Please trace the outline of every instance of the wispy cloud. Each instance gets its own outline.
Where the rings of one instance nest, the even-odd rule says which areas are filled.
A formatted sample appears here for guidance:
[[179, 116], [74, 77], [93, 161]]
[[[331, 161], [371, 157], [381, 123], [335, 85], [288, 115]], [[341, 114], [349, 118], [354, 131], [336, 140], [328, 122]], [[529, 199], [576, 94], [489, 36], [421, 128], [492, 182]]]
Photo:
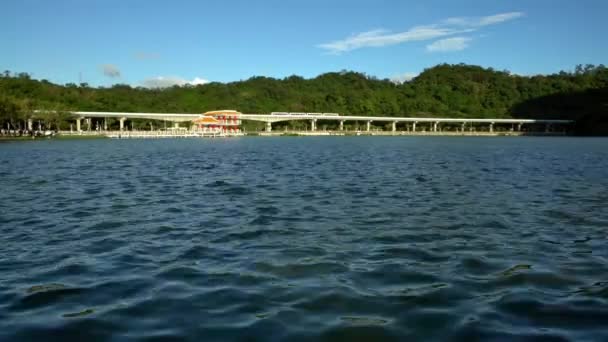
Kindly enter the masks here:
[[378, 47], [394, 45], [414, 41], [420, 41], [429, 40], [468, 31], [469, 30], [456, 30], [451, 28], [430, 26], [419, 26], [404, 32], [394, 33], [384, 30], [375, 30], [353, 35], [345, 39], [319, 45], [319, 47], [327, 51], [332, 54], [338, 54], [366, 47]]
[[410, 72], [406, 72], [401, 74], [395, 75], [389, 79], [394, 83], [401, 84], [405, 82], [409, 82], [410, 81], [419, 75], [418, 73]]
[[469, 42], [473, 39], [469, 37], [450, 37], [452, 38], [447, 38], [436, 41], [426, 46], [427, 51], [432, 52], [440, 52], [459, 51], [463, 50], [469, 46]]
[[199, 85], [209, 83], [209, 81], [205, 79], [197, 77], [191, 80], [187, 80], [183, 78], [171, 76], [157, 76], [159, 77], [150, 78], [143, 81], [142, 84], [144, 87], [153, 88], [165, 88], [177, 85], [179, 86], [188, 85]]
[[479, 26], [484, 26], [496, 24], [516, 19], [523, 17], [524, 13], [520, 12], [508, 12], [510, 13], [505, 13], [489, 16], [483, 17], [479, 20], [478, 25]]
[[110, 64], [103, 64], [105, 65], [101, 65], [101, 70], [104, 75], [110, 78], [120, 78], [121, 74], [120, 70], [117, 66]]
[[326, 51], [331, 54], [339, 54], [358, 49], [368, 47], [378, 47], [394, 45], [415, 41], [423, 41], [436, 39], [474, 32], [486, 26], [497, 24], [519, 18], [525, 15], [521, 12], [508, 12], [489, 16], [472, 18], [466, 17], [459, 17], [449, 18], [437, 24], [422, 26], [417, 26], [403, 32], [398, 32], [394, 33], [383, 29], [378, 29], [352, 35], [344, 39], [318, 45], [318, 47]]

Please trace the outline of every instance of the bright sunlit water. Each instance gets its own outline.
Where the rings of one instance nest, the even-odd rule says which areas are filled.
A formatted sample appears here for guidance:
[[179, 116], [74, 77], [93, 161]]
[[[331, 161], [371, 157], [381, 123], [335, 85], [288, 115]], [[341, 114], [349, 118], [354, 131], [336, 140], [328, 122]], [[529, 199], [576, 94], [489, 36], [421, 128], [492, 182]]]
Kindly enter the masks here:
[[608, 340], [608, 139], [574, 138], [373, 137], [257, 138], [158, 140], [29, 141], [0, 143], [0, 341], [177, 340], [436, 340]]

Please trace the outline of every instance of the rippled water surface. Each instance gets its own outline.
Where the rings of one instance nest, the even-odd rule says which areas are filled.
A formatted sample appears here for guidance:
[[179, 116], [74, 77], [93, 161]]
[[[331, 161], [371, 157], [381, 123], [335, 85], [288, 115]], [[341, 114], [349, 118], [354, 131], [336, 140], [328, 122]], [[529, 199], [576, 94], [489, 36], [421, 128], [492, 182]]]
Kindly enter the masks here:
[[608, 139], [542, 138], [355, 137], [279, 138], [129, 141], [121, 140], [16, 142], [0, 144], [0, 340], [12, 341], [83, 340], [349, 340], [608, 340]]

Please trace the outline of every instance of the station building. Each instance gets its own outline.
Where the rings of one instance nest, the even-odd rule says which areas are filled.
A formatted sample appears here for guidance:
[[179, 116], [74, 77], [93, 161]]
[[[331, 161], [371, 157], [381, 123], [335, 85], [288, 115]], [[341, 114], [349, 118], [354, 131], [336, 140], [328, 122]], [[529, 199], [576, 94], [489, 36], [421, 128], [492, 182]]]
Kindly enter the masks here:
[[226, 134], [237, 134], [241, 133], [241, 113], [234, 110], [219, 110], [217, 111], [210, 111], [206, 112], [200, 117], [193, 120], [192, 122], [194, 130], [204, 132]]

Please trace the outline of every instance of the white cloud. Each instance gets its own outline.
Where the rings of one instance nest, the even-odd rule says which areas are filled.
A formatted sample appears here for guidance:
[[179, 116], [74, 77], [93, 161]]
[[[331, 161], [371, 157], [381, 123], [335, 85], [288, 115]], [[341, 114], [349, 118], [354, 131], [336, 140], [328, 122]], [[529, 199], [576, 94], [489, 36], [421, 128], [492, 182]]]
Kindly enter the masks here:
[[400, 84], [402, 83], [411, 81], [413, 79], [419, 75], [418, 73], [410, 72], [404, 72], [406, 73], [399, 74], [392, 77], [389, 79], [394, 83]]
[[484, 17], [480, 18], [480, 19], [477, 25], [480, 26], [484, 26], [496, 24], [516, 19], [521, 17], [525, 14], [521, 12], [511, 12], [507, 13], [499, 14], [496, 15]]
[[383, 29], [378, 29], [352, 35], [344, 39], [318, 45], [318, 47], [326, 51], [331, 54], [338, 54], [366, 47], [378, 47], [394, 45], [414, 41], [422, 41], [435, 39], [473, 32], [478, 30], [483, 27], [500, 23], [516, 19], [524, 15], [522, 12], [511, 12], [476, 18], [467, 18], [463, 17], [449, 18], [438, 24], [423, 26], [417, 26], [403, 32], [393, 33]]
[[457, 31], [447, 28], [428, 26], [419, 26], [404, 32], [396, 33], [391, 33], [385, 30], [374, 30], [353, 35], [345, 39], [319, 45], [319, 47], [327, 51], [332, 54], [338, 54], [366, 47], [377, 47], [394, 45], [406, 42], [429, 40], [454, 34], [461, 31]]
[[524, 16], [524, 12], [509, 12], [489, 16], [479, 17], [455, 17], [449, 18], [443, 21], [440, 25], [449, 26], [463, 26], [476, 28], [502, 23], [508, 21], [517, 19]]
[[157, 76], [159, 77], [150, 78], [143, 81], [142, 83], [144, 87], [153, 88], [164, 88], [173, 86], [178, 85], [178, 86], [189, 85], [200, 85], [205, 84], [210, 82], [205, 79], [197, 77], [191, 80], [187, 80], [179, 77], [170, 76], [166, 77], [162, 76]]
[[534, 74], [522, 72], [516, 71], [510, 71], [510, 75], [512, 76], [527, 77], [532, 77], [541, 74]]
[[122, 75], [118, 67], [114, 65], [110, 64], [103, 64], [105, 65], [101, 65], [101, 69], [104, 75], [111, 78], [118, 78]]
[[200, 85], [205, 84], [211, 82], [208, 80], [197, 77], [195, 77], [192, 81], [188, 82], [189, 84], [196, 85]]
[[473, 39], [469, 37], [452, 37], [450, 38], [442, 39], [434, 42], [426, 46], [427, 51], [432, 52], [440, 52], [459, 51], [463, 50], [469, 46], [469, 42]]

